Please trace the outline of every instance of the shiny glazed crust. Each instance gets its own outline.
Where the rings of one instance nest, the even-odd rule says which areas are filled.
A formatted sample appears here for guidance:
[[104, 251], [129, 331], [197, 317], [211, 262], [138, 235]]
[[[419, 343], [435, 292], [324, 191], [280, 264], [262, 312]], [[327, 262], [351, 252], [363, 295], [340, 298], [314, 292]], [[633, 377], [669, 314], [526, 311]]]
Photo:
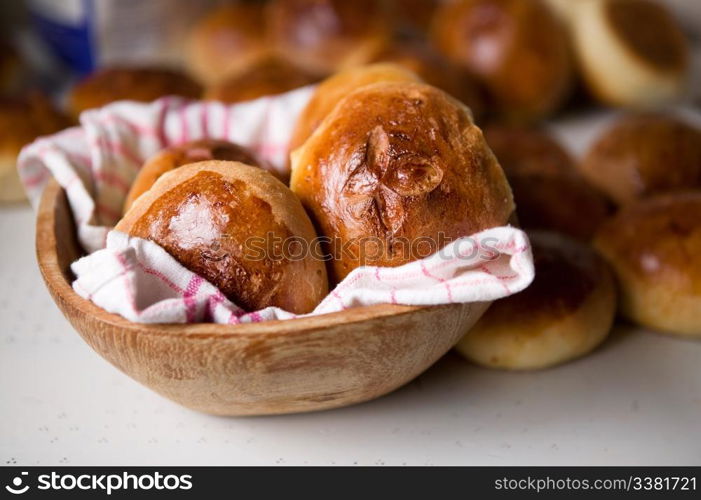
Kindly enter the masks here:
[[425, 43], [400, 40], [389, 46], [377, 56], [377, 61], [397, 64], [415, 73], [425, 82], [443, 90], [469, 107], [475, 119], [478, 123], [486, 109], [484, 90], [467, 70], [457, 65], [450, 63], [439, 53]]
[[412, 245], [423, 239], [434, 251], [446, 244], [445, 240], [470, 235], [478, 231], [506, 223], [514, 209], [510, 188], [501, 169], [466, 107], [439, 89], [421, 83], [378, 83], [360, 88], [342, 100], [302, 147], [293, 152], [291, 188], [299, 196], [322, 235], [333, 239], [333, 244], [347, 244], [330, 264], [332, 282], [338, 281], [361, 264], [397, 266], [418, 258]]
[[324, 262], [305, 252], [300, 259], [295, 257], [301, 247], [311, 247], [316, 235], [309, 219], [298, 200], [287, 187], [264, 170], [239, 163], [213, 160], [186, 165], [162, 175], [149, 191], [137, 199], [115, 229], [131, 235], [155, 241], [186, 267], [214, 284], [232, 301], [249, 311], [273, 305], [295, 313], [309, 313], [329, 291]]
[[125, 213], [139, 196], [151, 188], [161, 175], [178, 167], [191, 163], [209, 160], [237, 161], [247, 165], [260, 167], [264, 166], [256, 156], [244, 147], [226, 141], [207, 139], [203, 139], [164, 149], [148, 160], [142, 167], [132, 185], [124, 204]]

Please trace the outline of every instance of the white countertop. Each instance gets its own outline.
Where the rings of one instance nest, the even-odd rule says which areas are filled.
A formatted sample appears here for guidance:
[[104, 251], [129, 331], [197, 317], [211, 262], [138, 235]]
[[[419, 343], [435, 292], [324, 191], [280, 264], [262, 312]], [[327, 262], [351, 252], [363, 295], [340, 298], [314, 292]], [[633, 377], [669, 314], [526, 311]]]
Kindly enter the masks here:
[[[85, 344], [56, 308], [43, 285], [34, 257], [34, 215], [28, 207], [0, 208], [0, 420], [0, 464], [39, 465], [102, 465], [371, 464], [578, 465], [701, 465], [701, 343], [666, 337], [620, 325], [603, 347], [588, 357], [554, 369], [531, 373], [507, 373], [473, 367], [451, 353], [411, 384], [379, 400], [347, 408], [311, 414], [249, 418], [222, 418], [193, 413], [149, 391], [104, 361]], [[597, 131], [585, 119], [566, 122], [555, 131], [577, 153]]]

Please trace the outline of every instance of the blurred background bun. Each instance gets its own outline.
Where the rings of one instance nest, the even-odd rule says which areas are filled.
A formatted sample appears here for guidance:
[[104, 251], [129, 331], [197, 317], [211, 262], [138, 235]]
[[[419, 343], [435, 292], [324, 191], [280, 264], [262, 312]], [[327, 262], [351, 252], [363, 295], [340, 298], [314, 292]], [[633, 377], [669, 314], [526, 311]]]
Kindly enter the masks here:
[[0, 97], [0, 202], [17, 202], [25, 199], [24, 189], [20, 182], [16, 166], [18, 156], [22, 147], [43, 135], [47, 135], [58, 131], [71, 125], [71, 121], [53, 105], [47, 97], [38, 91], [32, 91], [23, 95], [11, 97]]
[[634, 114], [623, 116], [616, 121], [594, 142], [581, 164], [581, 172], [592, 184], [600, 189], [616, 203], [622, 205], [652, 194], [701, 187], [701, 130], [670, 114]]
[[377, 55], [377, 61], [389, 62], [401, 65], [417, 74], [422, 80], [445, 91], [468, 106], [472, 112], [474, 120], [479, 123], [486, 108], [485, 97], [482, 87], [472, 75], [465, 69], [449, 62], [439, 53], [424, 41], [396, 40]]
[[383, 2], [372, 0], [270, 0], [267, 12], [267, 25], [272, 43], [279, 52], [299, 66], [311, 72], [326, 75], [347, 67], [366, 63], [372, 61], [380, 50], [389, 43], [392, 33], [392, 24]]
[[203, 85], [214, 85], [233, 75], [240, 73], [259, 60], [269, 54], [270, 46], [266, 38], [264, 18], [264, 2], [242, 1], [233, 3], [228, 3], [212, 10], [195, 24], [188, 38], [185, 62], [188, 69]]
[[234, 103], [282, 93], [311, 84], [320, 79], [316, 76], [290, 62], [275, 56], [271, 56], [257, 61], [240, 72], [208, 87], [205, 93], [205, 99], [229, 103]]
[[633, 322], [652, 329], [683, 336], [701, 338], [701, 191], [661, 195], [640, 201], [625, 207], [609, 221], [603, 225], [595, 240], [596, 246], [613, 268], [618, 280], [621, 297], [621, 309], [624, 316]]
[[610, 332], [616, 312], [616, 293], [613, 279], [606, 263], [588, 246], [555, 233], [533, 232], [530, 235], [536, 272], [534, 282], [522, 292], [494, 302], [473, 328], [469, 330], [456, 347], [457, 351], [469, 360], [486, 367], [514, 370], [527, 370], [546, 368], [569, 361], [587, 354], [603, 342]]
[[0, 40], [0, 95], [6, 95], [17, 92], [20, 90], [24, 77], [25, 69], [18, 54], [14, 48], [5, 41]]
[[604, 196], [580, 175], [573, 159], [554, 138], [539, 129], [499, 125], [490, 125], [485, 130], [485, 138], [507, 175], [513, 192], [519, 224], [524, 228], [556, 231], [584, 241], [590, 240], [609, 213], [609, 204]]
[[679, 99], [688, 86], [689, 66], [689, 52], [688, 43], [679, 25], [670, 12], [661, 4], [653, 0], [577, 0], [572, 4], [573, 13], [569, 17], [581, 73], [591, 93], [603, 103], [615, 106], [638, 107], [653, 107]]
[[115, 101], [122, 100], [130, 100], [144, 102], [150, 102], [164, 96], [173, 95], [196, 99], [202, 96], [202, 88], [184, 73], [171, 69], [148, 67], [112, 67], [102, 69], [81, 80], [71, 90], [68, 97], [68, 107], [72, 116], [78, 117], [80, 113], [88, 109], [98, 108]]
[[[406, 82], [382, 82], [359, 88], [341, 100], [308, 140], [292, 154], [291, 188], [299, 196], [321, 235], [331, 238], [342, 252], [333, 252], [335, 258], [329, 262], [331, 283], [337, 283], [359, 265], [398, 266], [433, 253], [453, 239], [505, 224], [513, 214], [514, 208], [510, 189], [503, 172], [465, 106], [439, 89], [422, 83]], [[422, 240], [428, 244], [420, 247], [414, 244]]]
[[570, 41], [563, 24], [547, 5], [540, 0], [453, 0], [442, 4], [437, 11], [431, 27], [432, 40], [437, 48], [455, 63], [462, 65], [482, 80], [490, 94], [495, 109], [501, 116], [513, 121], [525, 122], [543, 118], [558, 110], [568, 95], [573, 78], [573, 66], [570, 51]]
[[[299, 201], [285, 185], [264, 170], [236, 162], [206, 161], [182, 166], [161, 176], [149, 191], [137, 199], [115, 229], [130, 235], [155, 241], [184, 266], [212, 283], [236, 304], [248, 311], [256, 311], [272, 305], [298, 314], [310, 312], [328, 292], [324, 262], [308, 252], [301, 258], [286, 256], [283, 243], [293, 238], [311, 245], [316, 236], [310, 220]], [[266, 253], [267, 247], [258, 248], [247, 244], [254, 239], [277, 245], [274, 252]]]
[[227, 141], [207, 139], [202, 139], [164, 149], [145, 162], [132, 184], [124, 204], [125, 213], [139, 196], [150, 189], [157, 180], [165, 173], [187, 164], [202, 161], [213, 160], [236, 161], [252, 166], [265, 166], [252, 152], [241, 146]]

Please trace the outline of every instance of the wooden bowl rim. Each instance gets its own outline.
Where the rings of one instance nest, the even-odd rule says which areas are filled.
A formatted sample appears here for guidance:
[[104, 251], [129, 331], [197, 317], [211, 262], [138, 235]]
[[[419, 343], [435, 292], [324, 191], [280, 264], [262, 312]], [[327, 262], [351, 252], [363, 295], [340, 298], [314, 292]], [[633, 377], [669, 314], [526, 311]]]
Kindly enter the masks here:
[[157, 335], [175, 335], [179, 337], [209, 339], [228, 339], [244, 336], [307, 334], [311, 331], [329, 328], [341, 324], [360, 323], [390, 316], [416, 314], [429, 309], [458, 307], [463, 304], [448, 304], [432, 306], [411, 306], [388, 304], [357, 307], [338, 312], [300, 318], [233, 325], [210, 323], [185, 324], [143, 323], [132, 322], [115, 313], [110, 313], [77, 294], [73, 289], [60, 266], [57, 251], [56, 212], [65, 190], [52, 178], [43, 191], [37, 215], [36, 230], [36, 251], [39, 267], [44, 278], [55, 295], [81, 314], [96, 318], [102, 322], [118, 328], [140, 334]]

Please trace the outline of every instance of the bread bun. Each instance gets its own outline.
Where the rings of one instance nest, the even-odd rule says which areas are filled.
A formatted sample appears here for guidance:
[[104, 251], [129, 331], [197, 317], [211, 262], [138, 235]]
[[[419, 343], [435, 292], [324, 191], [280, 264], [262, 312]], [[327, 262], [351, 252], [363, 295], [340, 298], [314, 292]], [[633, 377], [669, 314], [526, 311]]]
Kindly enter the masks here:
[[317, 88], [312, 97], [300, 115], [294, 129], [290, 145], [291, 151], [302, 145], [316, 129], [324, 118], [332, 111], [339, 101], [353, 91], [366, 85], [381, 82], [421, 81], [417, 75], [398, 65], [387, 63], [378, 63], [365, 66], [353, 67], [337, 73], [323, 81]]
[[34, 91], [19, 97], [11, 98], [0, 98], [0, 202], [17, 202], [25, 199], [25, 192], [20, 182], [17, 170], [17, 158], [22, 147], [33, 141], [38, 137], [56, 132], [70, 125], [71, 121], [54, 107], [49, 99], [42, 94]]
[[317, 77], [290, 63], [276, 57], [271, 57], [257, 61], [242, 72], [207, 88], [205, 95], [206, 99], [219, 101], [227, 103], [234, 103], [282, 93], [317, 82]]
[[425, 82], [443, 90], [468, 106], [472, 112], [475, 121], [479, 121], [485, 110], [485, 96], [483, 90], [474, 77], [467, 70], [449, 62], [436, 51], [429, 46], [419, 42], [403, 41], [397, 41], [377, 55], [377, 61], [394, 63], [402, 66], [415, 73]]
[[311, 248], [316, 237], [311, 223], [298, 200], [287, 187], [264, 170], [237, 162], [207, 161], [182, 166], [161, 176], [149, 191], [137, 199], [115, 229], [136, 237], [152, 240], [161, 246], [184, 266], [214, 284], [233, 302], [250, 312], [274, 305], [294, 313], [309, 313], [329, 291], [324, 262], [308, 252], [301, 254], [296, 250]]
[[512, 188], [520, 225], [525, 228], [556, 231], [583, 241], [589, 241], [609, 213], [609, 203], [603, 195], [579, 175], [574, 162], [568, 153], [550, 136], [536, 129], [530, 129], [492, 125], [485, 130], [485, 138], [505, 172]]
[[570, 175], [577, 174], [575, 163], [569, 153], [549, 134], [537, 128], [529, 127], [521, 127], [492, 124], [484, 128], [484, 135], [487, 142], [497, 157], [507, 176], [536, 174], [541, 175]]
[[165, 173], [187, 164], [210, 160], [234, 161], [253, 166], [265, 166], [250, 150], [236, 144], [221, 140], [203, 139], [167, 148], [161, 151], [148, 160], [142, 167], [132, 184], [124, 204], [125, 213], [139, 196], [150, 189], [157, 180]]
[[322, 235], [332, 240], [330, 270], [332, 282], [338, 282], [359, 265], [398, 266], [420, 257], [416, 245], [419, 241], [434, 252], [451, 240], [506, 223], [514, 210], [510, 189], [502, 171], [464, 105], [435, 87], [413, 82], [383, 82], [359, 88], [339, 102], [304, 145], [292, 153], [291, 189], [300, 197]]
[[511, 120], [522, 121], [537, 119], [550, 114], [562, 104], [570, 89], [573, 74], [569, 40], [566, 32], [557, 16], [540, 0], [456, 0], [442, 4], [437, 11], [431, 27], [431, 37], [438, 49], [455, 62], [463, 65], [475, 75], [482, 79], [500, 114]]
[[188, 70], [204, 85], [215, 85], [230, 77], [243, 71], [270, 53], [270, 46], [266, 39], [264, 24], [264, 3], [247, 1], [222, 5], [212, 10], [195, 24], [188, 38], [186, 48], [186, 62]]
[[177, 71], [168, 69], [112, 67], [101, 69], [84, 79], [73, 87], [68, 96], [68, 107], [71, 114], [75, 117], [87, 109], [98, 108], [117, 100], [130, 100], [144, 102], [149, 102], [167, 95], [175, 95], [190, 98], [199, 98], [202, 93], [201, 87], [184, 74]]
[[286, 58], [314, 73], [327, 75], [345, 68], [370, 62], [378, 51], [388, 43], [391, 37], [391, 29], [386, 12], [381, 2], [373, 0], [272, 0], [268, 7], [267, 20], [270, 37], [276, 49]]
[[516, 370], [540, 369], [566, 362], [589, 353], [605, 340], [613, 324], [616, 308], [616, 296], [614, 282], [606, 263], [589, 246], [553, 233], [535, 232], [530, 234], [536, 272], [534, 282], [523, 291], [495, 302], [459, 342], [455, 349], [469, 360], [486, 367]]
[[576, 51], [582, 74], [590, 91], [603, 103], [618, 106], [646, 107], [655, 106], [674, 100], [680, 96], [686, 87], [689, 64], [688, 47], [683, 33], [670, 13], [658, 2], [647, 0], [591, 0], [578, 2], [571, 22]]
[[625, 204], [642, 197], [657, 193], [682, 190], [701, 186], [701, 131], [672, 116], [646, 114], [625, 116], [617, 121], [594, 142], [581, 165], [582, 173], [592, 184], [600, 189], [619, 205]]
[[683, 336], [701, 337], [701, 191], [660, 195], [626, 206], [602, 226], [595, 240], [595, 245], [612, 266], [618, 279], [621, 296], [621, 310], [626, 318], [645, 327]]

